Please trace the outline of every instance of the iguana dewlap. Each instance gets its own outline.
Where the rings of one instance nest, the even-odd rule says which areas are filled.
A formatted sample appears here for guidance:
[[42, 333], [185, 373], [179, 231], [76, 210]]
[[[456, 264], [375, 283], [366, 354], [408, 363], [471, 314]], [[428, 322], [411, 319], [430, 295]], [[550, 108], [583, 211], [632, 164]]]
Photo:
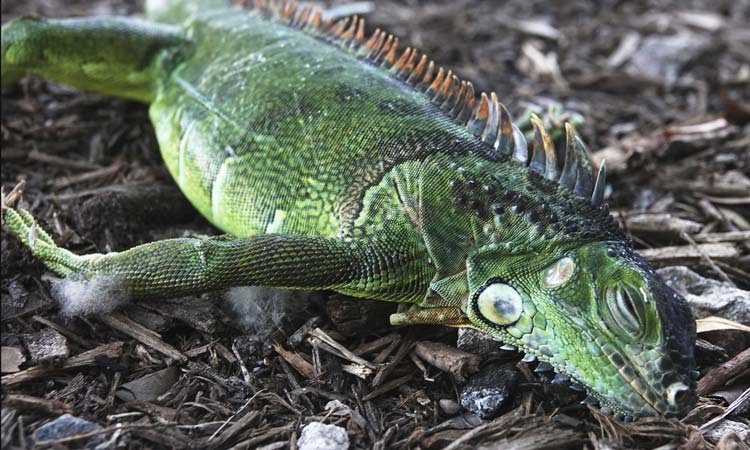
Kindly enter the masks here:
[[542, 124], [534, 118], [534, 137], [530, 147], [494, 93], [476, 95], [472, 86], [380, 29], [366, 34], [363, 21], [355, 18], [324, 25], [320, 12], [308, 7], [258, 5], [248, 12], [216, 0], [193, 1], [163, 1], [148, 11], [148, 21], [114, 17], [52, 20], [20, 18], [2, 27], [2, 85], [7, 86], [30, 72], [83, 89], [147, 102], [165, 163], [179, 186], [198, 211], [228, 235], [205, 239], [189, 238], [158, 241], [115, 254], [78, 256], [58, 247], [25, 210], [3, 209], [4, 222], [54, 273], [83, 282], [106, 278], [118, 283], [131, 297], [154, 298], [209, 291], [239, 285], [260, 285], [289, 289], [327, 289], [355, 296], [412, 304], [410, 311], [392, 317], [395, 324], [428, 323], [478, 328], [542, 361], [583, 386], [603, 407], [623, 417], [683, 414], [695, 401], [694, 323], [685, 302], [636, 254], [603, 203], [604, 167], [594, 169], [584, 144], [568, 125], [565, 149], [558, 154]]

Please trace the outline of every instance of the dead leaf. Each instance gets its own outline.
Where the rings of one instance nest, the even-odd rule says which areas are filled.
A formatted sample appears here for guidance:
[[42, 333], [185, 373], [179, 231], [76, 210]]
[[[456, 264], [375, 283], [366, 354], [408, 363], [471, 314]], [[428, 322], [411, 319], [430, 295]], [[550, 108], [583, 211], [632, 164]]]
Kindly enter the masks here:
[[736, 330], [750, 332], [750, 327], [747, 326], [740, 323], [719, 317], [713, 316], [712, 316], [696, 320], [697, 333], [702, 333], [711, 331], [726, 330]]

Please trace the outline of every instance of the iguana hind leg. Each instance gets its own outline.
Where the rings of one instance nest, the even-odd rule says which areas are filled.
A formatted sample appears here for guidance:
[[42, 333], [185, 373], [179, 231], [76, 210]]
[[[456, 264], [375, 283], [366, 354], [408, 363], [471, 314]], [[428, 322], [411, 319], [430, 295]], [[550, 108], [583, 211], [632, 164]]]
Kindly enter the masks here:
[[282, 234], [270, 234], [239, 238], [220, 236], [216, 238], [183, 238], [163, 240], [137, 246], [126, 251], [103, 254], [78, 255], [57, 246], [47, 233], [42, 230], [27, 211], [5, 207], [2, 213], [5, 226], [31, 250], [32, 254], [60, 276], [77, 281], [110, 278], [131, 298], [175, 297], [244, 285], [258, 285], [287, 289], [334, 290], [351, 295], [386, 300], [409, 302], [418, 301], [432, 275], [416, 255], [399, 254], [382, 242], [345, 241], [337, 238], [311, 237]]

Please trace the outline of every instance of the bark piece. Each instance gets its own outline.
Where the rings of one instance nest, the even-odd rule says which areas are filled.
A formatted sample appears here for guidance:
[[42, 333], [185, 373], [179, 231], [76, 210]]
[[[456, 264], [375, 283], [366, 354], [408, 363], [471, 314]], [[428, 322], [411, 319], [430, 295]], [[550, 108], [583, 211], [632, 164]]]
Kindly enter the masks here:
[[7, 387], [49, 376], [60, 371], [74, 369], [88, 366], [95, 365], [101, 357], [112, 358], [119, 357], [124, 343], [119, 341], [101, 345], [93, 349], [71, 357], [66, 360], [58, 367], [50, 367], [42, 365], [38, 365], [13, 374], [4, 376], [0, 381], [1, 385]]
[[478, 371], [481, 358], [477, 355], [463, 351], [442, 343], [427, 341], [420, 341], [415, 344], [415, 352], [421, 359], [443, 371], [449, 373], [457, 382], [464, 382], [467, 376]]

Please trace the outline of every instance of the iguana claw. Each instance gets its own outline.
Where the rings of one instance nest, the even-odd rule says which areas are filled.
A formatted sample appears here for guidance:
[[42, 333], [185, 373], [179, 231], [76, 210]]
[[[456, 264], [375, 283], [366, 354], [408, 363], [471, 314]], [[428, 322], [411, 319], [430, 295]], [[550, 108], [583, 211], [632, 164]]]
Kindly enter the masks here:
[[8, 194], [5, 194], [4, 189], [0, 189], [0, 211], [2, 211], [2, 220], [4, 224], [4, 211], [8, 208], [13, 208], [16, 204], [20, 202], [24, 187], [25, 187], [26, 181], [25, 179], [21, 179]]
[[84, 274], [89, 264], [86, 260], [58, 246], [47, 232], [37, 224], [34, 218], [29, 212], [22, 208], [14, 209], [13, 206], [19, 202], [24, 182], [22, 181], [8, 194], [2, 196], [2, 217], [3, 225], [12, 233], [18, 237], [27, 248], [31, 251], [32, 255], [40, 260], [51, 270], [61, 276], [68, 276], [74, 273]]

